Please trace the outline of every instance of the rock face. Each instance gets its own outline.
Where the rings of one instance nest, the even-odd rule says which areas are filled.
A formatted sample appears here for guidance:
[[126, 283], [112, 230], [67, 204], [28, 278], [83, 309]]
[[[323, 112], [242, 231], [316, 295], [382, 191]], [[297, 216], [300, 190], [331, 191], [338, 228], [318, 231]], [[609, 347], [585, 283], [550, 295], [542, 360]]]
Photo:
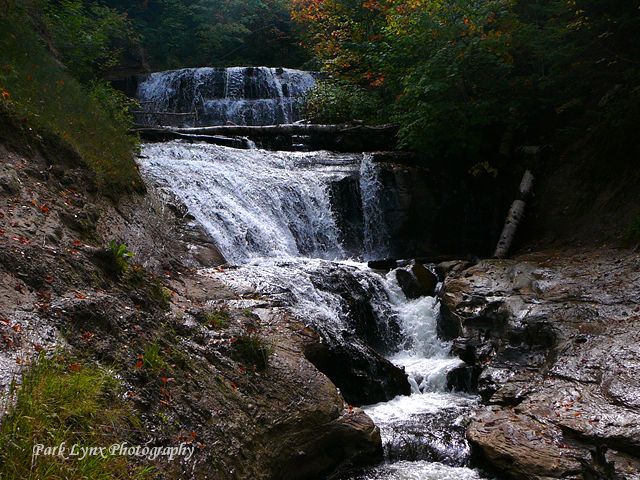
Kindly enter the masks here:
[[459, 329], [461, 335], [454, 343], [454, 350], [468, 364], [449, 378], [452, 384], [478, 390], [487, 406], [473, 418], [468, 430], [468, 437], [485, 463], [511, 477], [536, 480], [556, 478], [585, 479], [613, 479], [640, 478], [640, 306], [637, 299], [640, 288], [640, 256], [629, 252], [606, 250], [581, 252], [548, 252], [505, 261], [487, 260], [467, 269], [453, 273], [446, 279], [443, 297], [443, 320], [449, 330]]

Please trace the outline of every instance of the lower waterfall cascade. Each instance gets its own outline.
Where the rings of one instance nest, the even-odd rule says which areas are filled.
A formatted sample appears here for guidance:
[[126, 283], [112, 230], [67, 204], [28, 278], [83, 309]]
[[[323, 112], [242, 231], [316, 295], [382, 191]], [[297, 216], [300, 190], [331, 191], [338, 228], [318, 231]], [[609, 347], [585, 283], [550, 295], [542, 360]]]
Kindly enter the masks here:
[[[447, 391], [446, 375], [462, 361], [449, 355], [450, 346], [437, 337], [438, 300], [430, 297], [407, 300], [396, 279], [395, 271], [384, 274], [369, 269], [363, 259], [376, 255], [383, 259], [387, 242], [383, 223], [378, 215], [381, 185], [376, 175], [376, 166], [366, 154], [335, 154], [327, 152], [273, 152], [261, 150], [238, 150], [226, 147], [176, 141], [144, 145], [140, 168], [148, 184], [177, 198], [210, 235], [223, 255], [235, 268], [206, 270], [201, 274], [218, 277], [237, 291], [252, 291], [278, 302], [317, 331], [325, 341], [349, 342], [353, 328], [344, 299], [330, 283], [336, 278], [363, 291], [366, 295], [376, 321], [377, 349], [393, 363], [404, 368], [409, 378], [412, 394], [362, 408], [381, 430], [385, 457], [384, 463], [371, 469], [346, 474], [342, 480], [449, 480], [481, 480], [481, 474], [470, 467], [470, 449], [465, 437], [464, 420], [476, 403], [475, 397]], [[347, 251], [336, 215], [337, 206], [331, 196], [332, 184], [346, 178], [357, 178], [363, 217], [363, 228], [360, 252]]]

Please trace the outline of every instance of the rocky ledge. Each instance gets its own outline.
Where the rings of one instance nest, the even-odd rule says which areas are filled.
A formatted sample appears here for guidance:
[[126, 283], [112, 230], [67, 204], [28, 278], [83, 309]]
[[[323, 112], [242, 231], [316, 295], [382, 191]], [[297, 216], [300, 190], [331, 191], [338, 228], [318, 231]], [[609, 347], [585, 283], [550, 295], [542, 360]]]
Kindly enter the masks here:
[[522, 479], [639, 479], [640, 472], [640, 254], [619, 250], [548, 252], [523, 256], [514, 260], [484, 260], [475, 265], [453, 264], [445, 266], [449, 273], [444, 286], [440, 330], [454, 340], [454, 351], [466, 362], [465, 366], [451, 374], [449, 380], [453, 387], [475, 391], [480, 394], [486, 406], [477, 413], [470, 423], [467, 434], [481, 462], [504, 477]]

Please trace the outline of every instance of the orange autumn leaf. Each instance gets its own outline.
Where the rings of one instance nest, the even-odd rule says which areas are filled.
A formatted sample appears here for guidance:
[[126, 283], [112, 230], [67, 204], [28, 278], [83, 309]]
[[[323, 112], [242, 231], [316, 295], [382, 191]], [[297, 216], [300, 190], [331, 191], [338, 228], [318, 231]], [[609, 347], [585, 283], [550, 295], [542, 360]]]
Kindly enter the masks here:
[[69, 370], [72, 372], [76, 373], [80, 371], [82, 367], [81, 366], [79, 363], [73, 363], [69, 365]]

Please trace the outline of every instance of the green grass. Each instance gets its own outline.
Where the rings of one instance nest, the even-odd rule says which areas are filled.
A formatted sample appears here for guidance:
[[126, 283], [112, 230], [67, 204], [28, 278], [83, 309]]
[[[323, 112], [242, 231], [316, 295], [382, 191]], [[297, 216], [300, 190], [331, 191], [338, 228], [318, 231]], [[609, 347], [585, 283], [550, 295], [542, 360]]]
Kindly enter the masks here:
[[223, 329], [229, 326], [230, 318], [230, 313], [226, 310], [213, 310], [205, 314], [205, 321], [208, 326], [216, 330]]
[[66, 460], [56, 456], [37, 456], [32, 464], [33, 445], [56, 446], [65, 441], [69, 448], [75, 444], [90, 447], [108, 446], [114, 443], [125, 441], [131, 428], [137, 425], [136, 418], [126, 404], [120, 399], [121, 386], [113, 373], [106, 369], [90, 365], [84, 365], [68, 360], [61, 356], [49, 360], [42, 356], [23, 376], [21, 385], [13, 388], [10, 394], [8, 412], [2, 421], [0, 432], [0, 477], [4, 480], [79, 479], [138, 479], [151, 478], [150, 470], [133, 467], [125, 457], [106, 457], [94, 456], [83, 459], [74, 458]]
[[[109, 106], [104, 104], [104, 84], [99, 88], [82, 85], [71, 76], [60, 63], [55, 60], [45, 48], [42, 41], [34, 31], [30, 20], [19, 7], [9, 5], [0, 17], [0, 116], [16, 118], [36, 140], [38, 134], [57, 138], [60, 144], [74, 152], [95, 172], [99, 187], [105, 192], [115, 194], [141, 188], [142, 184], [134, 159], [139, 143], [138, 139], [128, 134], [129, 123], [115, 117]], [[0, 128], [0, 141], [12, 142], [11, 131], [5, 133]]]
[[260, 371], [265, 370], [268, 366], [270, 357], [273, 352], [273, 348], [255, 333], [239, 336], [234, 344], [234, 354], [239, 360], [250, 366], [256, 367], [254, 368]]
[[143, 355], [143, 366], [147, 368], [156, 373], [164, 370], [168, 370], [169, 366], [164, 358], [161, 346], [156, 342], [148, 345], [145, 349]]

